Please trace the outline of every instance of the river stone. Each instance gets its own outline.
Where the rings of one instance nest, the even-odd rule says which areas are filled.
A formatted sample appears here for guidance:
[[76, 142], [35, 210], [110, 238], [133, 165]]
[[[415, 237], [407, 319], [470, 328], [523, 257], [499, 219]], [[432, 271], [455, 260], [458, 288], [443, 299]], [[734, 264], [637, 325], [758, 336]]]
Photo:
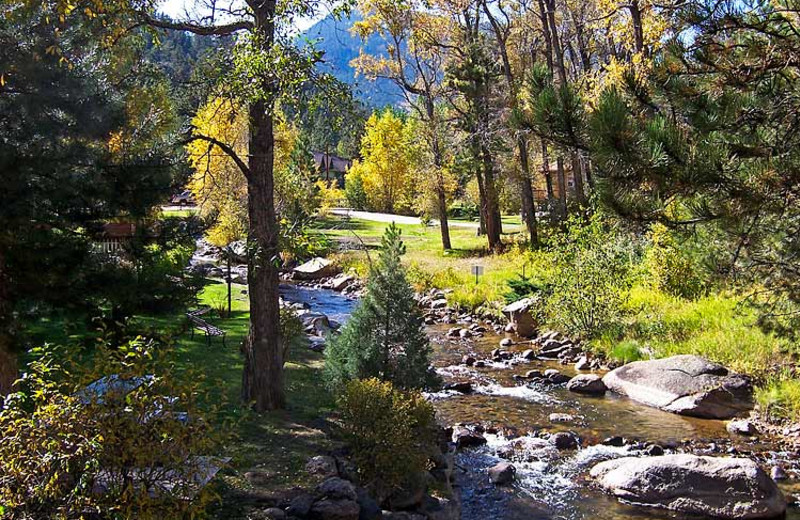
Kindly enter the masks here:
[[693, 355], [681, 355], [663, 359], [633, 362], [609, 372], [602, 380], [609, 390], [629, 397], [644, 404], [677, 414], [714, 419], [728, 419], [753, 407], [751, 381], [745, 376], [729, 372], [725, 367]]
[[331, 280], [331, 288], [336, 291], [343, 291], [354, 279], [354, 277], [349, 275], [344, 274], [340, 274]]
[[499, 342], [500, 347], [508, 347], [513, 345], [513, 340], [510, 338], [504, 338]]
[[590, 365], [587, 356], [583, 356], [575, 363], [574, 367], [576, 371], [581, 371], [588, 370], [590, 369]]
[[272, 507], [264, 510], [263, 514], [265, 519], [272, 520], [286, 520], [286, 515], [285, 511], [279, 508]]
[[309, 493], [302, 493], [291, 499], [291, 500], [287, 509], [287, 514], [294, 517], [306, 517], [309, 513], [314, 502], [314, 497]]
[[641, 505], [701, 515], [732, 519], [747, 519], [772, 518], [780, 516], [785, 512], [786, 504], [774, 481], [751, 459], [711, 457], [679, 454], [644, 458], [629, 457], [603, 462], [593, 467], [589, 475], [597, 480], [600, 486], [623, 501]]
[[463, 328], [459, 330], [459, 336], [462, 338], [468, 338], [473, 336], [473, 333], [469, 329]]
[[326, 499], [314, 502], [309, 513], [309, 517], [315, 520], [358, 520], [360, 510], [359, 506], [354, 500], [338, 499]]
[[783, 467], [779, 465], [776, 465], [771, 468], [770, 473], [771, 478], [776, 481], [789, 479], [788, 475]]
[[443, 387], [444, 390], [449, 390], [457, 392], [463, 394], [470, 394], [473, 390], [472, 383], [468, 381], [463, 381], [459, 382], [455, 382], [446, 384]]
[[432, 301], [430, 305], [431, 309], [445, 309], [447, 306], [447, 301], [444, 297], [440, 299], [436, 299]]
[[570, 450], [578, 449], [578, 439], [572, 432], [559, 432], [551, 435], [549, 440], [559, 451]]
[[516, 469], [514, 465], [508, 462], [501, 462], [493, 466], [488, 469], [488, 474], [490, 482], [497, 485], [504, 485], [512, 482], [516, 473]]
[[338, 474], [336, 460], [330, 456], [319, 455], [311, 458], [306, 464], [305, 469], [309, 474], [321, 476], [326, 478], [335, 476]]
[[574, 377], [567, 382], [566, 388], [570, 391], [583, 394], [592, 395], [604, 395], [607, 389], [603, 381], [599, 376], [592, 374], [581, 374]]
[[733, 420], [727, 423], [726, 428], [729, 433], [734, 434], [745, 436], [750, 436], [757, 435], [758, 431], [756, 427], [753, 423], [748, 420], [744, 419], [736, 419], [738, 420]]
[[360, 508], [359, 515], [359, 520], [375, 520], [381, 518], [382, 514], [382, 509], [376, 500], [370, 496], [368, 492], [363, 488], [358, 487], [357, 490], [357, 502]]
[[564, 413], [550, 413], [549, 416], [549, 421], [555, 423], [565, 423], [574, 421], [575, 417], [572, 415]]
[[338, 267], [331, 261], [320, 257], [316, 257], [301, 265], [294, 268], [293, 271], [293, 278], [299, 280], [315, 280], [332, 276], [338, 273]]
[[455, 443], [457, 448], [461, 448], [473, 446], [478, 446], [486, 443], [487, 441], [485, 437], [481, 433], [473, 431], [463, 426], [457, 426], [453, 428], [452, 441]]
[[331, 477], [320, 484], [316, 489], [318, 495], [331, 499], [341, 499], [355, 501], [357, 497], [356, 488], [351, 482], [337, 477]]
[[535, 352], [531, 349], [527, 349], [522, 352], [520, 356], [524, 359], [527, 360], [533, 360], [537, 357], [536, 356]]
[[509, 322], [518, 335], [524, 337], [531, 337], [535, 335], [537, 328], [537, 324], [531, 313], [531, 308], [535, 304], [535, 300], [531, 298], [524, 298], [506, 306], [501, 310], [506, 316]]

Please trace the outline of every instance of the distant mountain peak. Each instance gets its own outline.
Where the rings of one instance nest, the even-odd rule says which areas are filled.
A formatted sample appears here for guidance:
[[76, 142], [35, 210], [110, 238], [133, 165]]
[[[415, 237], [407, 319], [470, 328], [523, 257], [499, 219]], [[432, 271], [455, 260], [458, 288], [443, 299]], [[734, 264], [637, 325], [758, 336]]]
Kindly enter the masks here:
[[353, 90], [355, 97], [370, 107], [379, 108], [389, 105], [399, 105], [403, 100], [402, 93], [398, 86], [390, 80], [384, 79], [370, 80], [362, 76], [356, 77], [356, 72], [349, 62], [358, 57], [362, 46], [367, 53], [377, 55], [386, 54], [385, 44], [379, 36], [375, 35], [363, 42], [350, 31], [354, 23], [362, 19], [360, 13], [353, 11], [349, 17], [338, 19], [330, 14], [315, 24], [302, 34], [302, 37], [316, 42], [316, 48], [324, 52], [322, 70], [329, 72], [339, 80], [350, 85]]

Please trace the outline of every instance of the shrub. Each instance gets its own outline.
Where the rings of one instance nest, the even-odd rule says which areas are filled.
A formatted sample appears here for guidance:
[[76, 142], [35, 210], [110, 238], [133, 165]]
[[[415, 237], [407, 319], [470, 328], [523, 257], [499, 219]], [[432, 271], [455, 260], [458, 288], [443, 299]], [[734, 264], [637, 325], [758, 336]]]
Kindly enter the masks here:
[[657, 288], [674, 295], [693, 300], [703, 294], [706, 288], [701, 275], [702, 271], [698, 262], [693, 261], [689, 253], [680, 248], [678, 242], [666, 227], [660, 224], [656, 224], [651, 227], [650, 238], [650, 244], [645, 254], [644, 265], [649, 281]]
[[625, 249], [624, 240], [612, 229], [596, 213], [587, 224], [573, 218], [568, 224], [568, 233], [557, 242], [551, 253], [553, 264], [552, 278], [548, 282], [546, 309], [549, 320], [557, 327], [567, 332], [592, 338], [620, 322], [630, 285], [631, 253]]
[[437, 379], [429, 364], [430, 346], [424, 329], [423, 318], [417, 306], [412, 289], [407, 280], [401, 262], [405, 249], [399, 228], [392, 224], [386, 231], [382, 241], [382, 248], [378, 262], [371, 269], [366, 294], [338, 336], [331, 338], [329, 346], [325, 350], [325, 373], [329, 384], [333, 389], [341, 388], [348, 380], [375, 377], [387, 380], [404, 389], [434, 387], [437, 383]]
[[394, 388], [392, 384], [374, 379], [354, 380], [348, 383], [338, 401], [345, 438], [352, 450], [354, 460], [363, 484], [383, 499], [397, 489], [410, 484], [421, 477], [428, 468], [428, 463], [436, 447], [436, 428], [433, 406], [418, 392], [405, 392]]
[[[96, 351], [92, 370], [88, 370], [76, 362], [74, 354], [60, 350], [41, 351], [42, 357], [30, 364], [29, 371], [18, 384], [18, 391], [8, 396], [0, 417], [0, 501], [8, 518], [80, 518], [100, 513], [105, 518], [177, 518], [198, 515], [214, 496], [209, 489], [196, 487], [195, 479], [203, 475], [209, 459], [197, 457], [213, 454], [220, 438], [211, 426], [215, 409], [203, 411], [198, 404], [200, 378], [193, 376], [186, 383], [172, 378], [173, 370], [156, 351], [157, 345], [151, 342], [136, 341], [113, 349], [104, 344]], [[88, 392], [86, 385], [106, 376], [107, 392]], [[58, 359], [68, 359], [61, 365]]]

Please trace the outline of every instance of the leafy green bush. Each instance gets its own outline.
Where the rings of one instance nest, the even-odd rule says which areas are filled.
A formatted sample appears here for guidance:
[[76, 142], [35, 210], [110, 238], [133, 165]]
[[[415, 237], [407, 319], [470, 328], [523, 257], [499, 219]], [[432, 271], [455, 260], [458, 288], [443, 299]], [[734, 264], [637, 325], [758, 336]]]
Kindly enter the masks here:
[[158, 352], [159, 345], [152, 342], [137, 341], [114, 349], [102, 344], [95, 352], [91, 369], [87, 369], [74, 354], [58, 349], [38, 352], [42, 357], [31, 363], [16, 392], [8, 396], [0, 417], [0, 501], [7, 518], [81, 518], [99, 513], [104, 518], [172, 518], [196, 516], [215, 497], [209, 489], [198, 487], [195, 482], [204, 475], [211, 460], [203, 456], [214, 454], [221, 436], [211, 427], [217, 408], [199, 406], [201, 377], [192, 374], [185, 381], [174, 379], [173, 369]]
[[556, 241], [551, 251], [553, 270], [550, 275], [546, 310], [550, 323], [569, 333], [582, 335], [588, 338], [594, 337], [620, 322], [630, 286], [631, 254], [626, 248], [625, 241], [596, 213], [587, 224], [572, 218], [568, 224], [568, 233]]
[[341, 388], [348, 380], [375, 377], [387, 380], [404, 389], [435, 387], [438, 383], [438, 379], [430, 366], [430, 345], [424, 329], [423, 318], [417, 306], [412, 289], [407, 280], [401, 262], [405, 249], [399, 229], [393, 224], [386, 229], [378, 262], [371, 269], [366, 294], [338, 336], [332, 337], [325, 351], [325, 375], [330, 386], [335, 389]]
[[649, 281], [657, 288], [671, 294], [689, 299], [694, 299], [702, 295], [706, 289], [703, 279], [702, 270], [698, 262], [693, 261], [692, 257], [680, 247], [678, 242], [666, 227], [660, 224], [651, 227], [650, 238], [650, 244], [645, 254], [644, 265]]
[[382, 499], [398, 488], [408, 485], [420, 478], [428, 468], [429, 460], [436, 447], [436, 427], [433, 406], [418, 392], [405, 392], [394, 388], [392, 384], [374, 379], [354, 380], [347, 384], [338, 402], [345, 438], [352, 450], [354, 460], [363, 484]]

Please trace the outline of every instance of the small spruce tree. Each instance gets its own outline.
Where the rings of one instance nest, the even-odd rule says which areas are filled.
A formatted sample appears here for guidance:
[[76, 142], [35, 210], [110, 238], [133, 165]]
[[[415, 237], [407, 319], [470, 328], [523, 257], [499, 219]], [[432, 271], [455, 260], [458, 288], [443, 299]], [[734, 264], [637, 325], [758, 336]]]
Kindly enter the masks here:
[[367, 287], [367, 293], [338, 337], [333, 338], [325, 352], [326, 358], [325, 373], [331, 388], [340, 389], [346, 381], [376, 377], [391, 382], [396, 386], [405, 389], [420, 389], [436, 387], [438, 380], [429, 363], [430, 344], [423, 328], [423, 318], [415, 302], [412, 288], [407, 281], [401, 258], [405, 251], [400, 229], [393, 223], [386, 231], [382, 239], [382, 247], [377, 264], [372, 266]]

